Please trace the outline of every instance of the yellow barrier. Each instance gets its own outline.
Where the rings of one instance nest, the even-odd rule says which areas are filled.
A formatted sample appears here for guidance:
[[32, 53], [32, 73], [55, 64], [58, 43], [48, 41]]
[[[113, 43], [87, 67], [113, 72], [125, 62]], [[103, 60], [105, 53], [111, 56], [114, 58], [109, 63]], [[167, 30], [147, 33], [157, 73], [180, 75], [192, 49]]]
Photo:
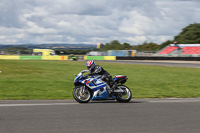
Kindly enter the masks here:
[[68, 56], [42, 56], [42, 60], [68, 60]]
[[104, 60], [116, 60], [116, 56], [104, 56]]
[[84, 60], [116, 60], [116, 56], [84, 56]]
[[[42, 58], [41, 56], [42, 60], [68, 60], [68, 56], [42, 56]], [[0, 55], [0, 59], [10, 59], [13, 60], [11, 59], [16, 60], [20, 60], [20, 56], [16, 55]]]
[[61, 60], [68, 60], [68, 56], [61, 56]]
[[0, 59], [10, 59], [19, 60], [20, 58], [20, 56], [14, 55], [0, 55]]

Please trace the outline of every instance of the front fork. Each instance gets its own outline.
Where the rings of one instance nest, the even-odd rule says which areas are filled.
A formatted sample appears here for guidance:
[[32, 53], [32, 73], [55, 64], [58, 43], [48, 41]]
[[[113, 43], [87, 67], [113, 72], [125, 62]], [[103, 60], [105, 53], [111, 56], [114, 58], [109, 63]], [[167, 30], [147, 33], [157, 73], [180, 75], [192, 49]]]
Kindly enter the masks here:
[[85, 86], [86, 85], [84, 85], [80, 87], [80, 92], [83, 96], [85, 93], [85, 89], [86, 91]]

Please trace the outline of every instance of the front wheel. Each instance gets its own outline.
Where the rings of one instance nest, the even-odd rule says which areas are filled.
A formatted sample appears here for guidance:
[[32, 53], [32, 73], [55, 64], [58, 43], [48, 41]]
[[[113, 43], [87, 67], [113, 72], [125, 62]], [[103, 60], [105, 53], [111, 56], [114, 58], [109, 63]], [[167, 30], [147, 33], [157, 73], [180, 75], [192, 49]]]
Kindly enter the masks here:
[[88, 103], [92, 97], [92, 93], [86, 88], [84, 87], [86, 86], [76, 86], [73, 90], [73, 96], [76, 101], [80, 103]]
[[121, 85], [120, 85], [117, 87], [123, 90], [123, 92], [118, 93], [116, 97], [116, 100], [119, 102], [129, 102], [131, 100], [132, 96], [132, 94], [130, 90], [127, 86]]

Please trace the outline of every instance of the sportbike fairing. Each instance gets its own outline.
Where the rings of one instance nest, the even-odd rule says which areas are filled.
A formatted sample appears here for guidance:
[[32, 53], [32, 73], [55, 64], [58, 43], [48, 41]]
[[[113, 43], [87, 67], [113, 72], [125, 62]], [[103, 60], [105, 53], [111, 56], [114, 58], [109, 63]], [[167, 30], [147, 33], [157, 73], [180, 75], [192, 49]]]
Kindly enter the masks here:
[[93, 100], [103, 99], [107, 99], [109, 95], [107, 89], [107, 84], [103, 81], [101, 80], [101, 76], [99, 75], [97, 76], [92, 76], [89, 78], [81, 82], [83, 83], [90, 88], [91, 88], [91, 89], [94, 93], [92, 99]]

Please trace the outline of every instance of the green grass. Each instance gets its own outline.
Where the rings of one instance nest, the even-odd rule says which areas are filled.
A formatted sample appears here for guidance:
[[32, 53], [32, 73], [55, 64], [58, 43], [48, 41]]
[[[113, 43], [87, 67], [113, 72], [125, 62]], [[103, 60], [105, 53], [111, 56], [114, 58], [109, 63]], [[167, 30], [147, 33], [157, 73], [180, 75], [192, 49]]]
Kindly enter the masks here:
[[[3, 71], [0, 74], [0, 99], [62, 99], [69, 99], [73, 98], [72, 94], [74, 75], [82, 70], [86, 69], [85, 62], [56, 61], [40, 61], [4, 60], [0, 60], [0, 71]], [[151, 98], [174, 97], [200, 97], [200, 69], [194, 68], [165, 67], [159, 66], [136, 65], [130, 64], [106, 63], [97, 63], [108, 71], [112, 75], [127, 75], [129, 79], [126, 84], [132, 91], [133, 95], [133, 98]]]

